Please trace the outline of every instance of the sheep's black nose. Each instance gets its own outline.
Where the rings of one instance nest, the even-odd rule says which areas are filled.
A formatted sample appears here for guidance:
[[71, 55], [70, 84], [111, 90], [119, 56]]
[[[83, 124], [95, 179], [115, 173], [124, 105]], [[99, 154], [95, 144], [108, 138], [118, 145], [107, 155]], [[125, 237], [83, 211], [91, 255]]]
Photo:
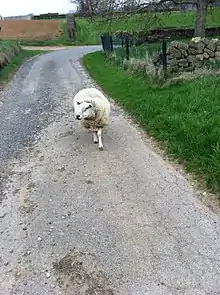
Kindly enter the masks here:
[[76, 115], [76, 119], [79, 120], [80, 119], [80, 115]]

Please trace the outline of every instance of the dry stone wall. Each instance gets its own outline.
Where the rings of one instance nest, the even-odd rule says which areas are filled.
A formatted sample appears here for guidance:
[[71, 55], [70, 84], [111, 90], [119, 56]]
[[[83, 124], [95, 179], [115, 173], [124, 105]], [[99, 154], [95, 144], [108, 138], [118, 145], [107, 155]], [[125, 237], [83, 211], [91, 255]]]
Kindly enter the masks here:
[[190, 71], [194, 70], [201, 65], [201, 61], [209, 61], [211, 62], [220, 61], [220, 40], [216, 39], [209, 39], [196, 37], [198, 38], [193, 38], [188, 44], [182, 42], [172, 41], [167, 51], [168, 55], [168, 66], [172, 72], [182, 71]]

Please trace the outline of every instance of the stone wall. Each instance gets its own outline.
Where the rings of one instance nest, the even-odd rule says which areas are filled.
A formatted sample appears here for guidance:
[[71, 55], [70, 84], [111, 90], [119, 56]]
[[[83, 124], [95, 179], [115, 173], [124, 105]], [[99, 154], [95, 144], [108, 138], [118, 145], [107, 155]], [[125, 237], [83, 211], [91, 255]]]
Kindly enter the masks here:
[[171, 42], [167, 52], [168, 54], [168, 66], [172, 72], [183, 71], [191, 71], [195, 69], [201, 65], [201, 61], [208, 61], [212, 62], [216, 61], [220, 61], [220, 40], [216, 39], [209, 39], [196, 37], [198, 38], [193, 38], [188, 44], [180, 42], [175, 41]]

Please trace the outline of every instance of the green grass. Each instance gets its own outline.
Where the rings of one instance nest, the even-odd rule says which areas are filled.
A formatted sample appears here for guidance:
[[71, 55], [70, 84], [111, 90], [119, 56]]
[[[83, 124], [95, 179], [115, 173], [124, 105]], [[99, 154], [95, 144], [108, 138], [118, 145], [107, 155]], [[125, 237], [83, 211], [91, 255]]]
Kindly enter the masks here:
[[[193, 28], [195, 24], [195, 16], [196, 16], [195, 12], [173, 12], [169, 14], [160, 14], [159, 17], [159, 21], [157, 25], [157, 27], [167, 27], [171, 26], [180, 28], [185, 26], [186, 27], [191, 27]], [[219, 27], [220, 25], [220, 17], [219, 19], [220, 13], [220, 9], [218, 8], [214, 8], [216, 9], [209, 9], [207, 15], [207, 20], [206, 18], [207, 23], [207, 27]]]
[[[145, 58], [148, 53], [150, 57], [154, 53], [161, 53], [162, 49], [162, 45], [161, 42], [154, 43], [150, 43], [150, 44], [145, 43], [139, 46], [131, 46], [129, 49], [129, 55], [130, 59], [131, 57], [139, 59]], [[119, 47], [120, 48], [115, 48], [114, 52], [116, 56], [116, 60], [118, 65], [123, 65], [123, 62], [126, 57], [126, 55], [125, 48]], [[167, 46], [169, 46], [170, 42], [167, 42]], [[184, 41], [186, 40], [181, 40]]]
[[19, 46], [18, 42], [17, 41], [5, 40], [1, 40], [0, 38], [0, 52], [8, 52], [10, 54], [14, 54], [14, 48]]
[[[136, 32], [148, 29], [158, 28], [165, 27], [177, 27], [175, 28], [189, 27], [193, 28], [195, 23], [195, 12], [173, 12], [169, 13], [157, 13], [157, 21], [150, 26], [149, 25], [149, 17], [146, 15], [135, 15], [131, 17], [126, 18], [116, 19], [111, 22], [98, 18], [93, 19], [77, 17], [76, 20], [78, 27], [78, 31], [76, 39], [74, 42], [69, 39], [67, 32], [67, 25], [66, 20], [61, 21], [61, 27], [63, 34], [55, 40], [51, 41], [22, 41], [22, 45], [51, 46], [56, 46], [63, 45], [67, 46], [72, 45], [93, 45], [100, 44], [100, 34], [104, 32], [110, 32], [123, 31]], [[207, 15], [207, 27], [220, 27], [220, 9], [218, 8], [216, 9], [209, 9]]]
[[215, 192], [220, 192], [220, 89], [220, 77], [206, 77], [196, 80], [174, 85], [164, 88], [153, 88], [147, 80], [137, 76], [132, 76], [127, 72], [115, 66], [106, 58], [102, 52], [90, 53], [84, 57], [84, 64], [86, 68], [91, 75], [109, 95], [110, 95], [126, 110], [132, 115], [137, 123], [152, 136], [162, 143], [169, 155], [185, 165], [187, 170], [195, 173], [200, 179], [205, 180], [208, 187]]
[[[23, 50], [21, 51], [10, 60], [12, 61], [1, 70], [0, 71], [0, 84], [1, 84], [8, 81], [13, 73], [28, 59], [34, 56], [41, 54], [46, 53], [45, 51], [33, 50]], [[1, 50], [1, 41], [0, 43], [0, 52]]]
[[[130, 58], [141, 59], [145, 59], [147, 53], [149, 56], [153, 56], [155, 54], [160, 54], [162, 51], [162, 42], [157, 42], [153, 43], [144, 43], [138, 46], [131, 46], [129, 49], [129, 56]], [[122, 66], [125, 58], [126, 58], [126, 53], [125, 48], [121, 47], [117, 47], [119, 48], [114, 48], [114, 53], [116, 57], [117, 66], [118, 65]], [[209, 61], [205, 62], [206, 61], [200, 63], [207, 67], [215, 69], [220, 69], [219, 61], [214, 63]], [[178, 41], [186, 43], [189, 43], [191, 39], [179, 39]], [[172, 40], [171, 41], [167, 41], [167, 49], [172, 41]]]
[[[136, 32], [148, 29], [158, 28], [165, 27], [173, 27], [177, 28], [188, 27], [193, 28], [195, 24], [195, 12], [171, 12], [169, 13], [157, 13], [156, 16], [157, 16], [156, 21], [149, 25], [149, 19], [148, 15], [142, 15], [138, 14], [130, 17], [124, 18], [119, 18], [112, 21], [104, 21], [100, 18], [94, 18], [94, 21], [87, 19], [77, 18], [77, 22], [82, 26], [83, 32], [91, 32], [91, 39], [95, 40], [94, 36], [98, 35], [101, 33], [109, 31], [112, 32], [121, 31]], [[207, 15], [207, 27], [220, 27], [220, 9], [218, 8], [216, 9], [209, 9]], [[88, 40], [90, 38], [90, 34], [88, 34]]]

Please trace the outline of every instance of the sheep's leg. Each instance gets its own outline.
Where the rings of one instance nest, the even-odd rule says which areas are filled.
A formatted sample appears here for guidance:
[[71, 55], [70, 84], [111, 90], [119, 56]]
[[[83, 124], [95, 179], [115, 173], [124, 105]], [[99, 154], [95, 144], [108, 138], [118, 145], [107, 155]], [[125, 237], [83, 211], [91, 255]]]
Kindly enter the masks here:
[[99, 142], [97, 134], [97, 131], [93, 131], [93, 142], [96, 144]]
[[102, 128], [98, 129], [97, 133], [98, 137], [99, 149], [102, 150], [103, 150], [103, 146], [102, 139], [101, 134], [102, 136], [102, 129], [100, 129]]

